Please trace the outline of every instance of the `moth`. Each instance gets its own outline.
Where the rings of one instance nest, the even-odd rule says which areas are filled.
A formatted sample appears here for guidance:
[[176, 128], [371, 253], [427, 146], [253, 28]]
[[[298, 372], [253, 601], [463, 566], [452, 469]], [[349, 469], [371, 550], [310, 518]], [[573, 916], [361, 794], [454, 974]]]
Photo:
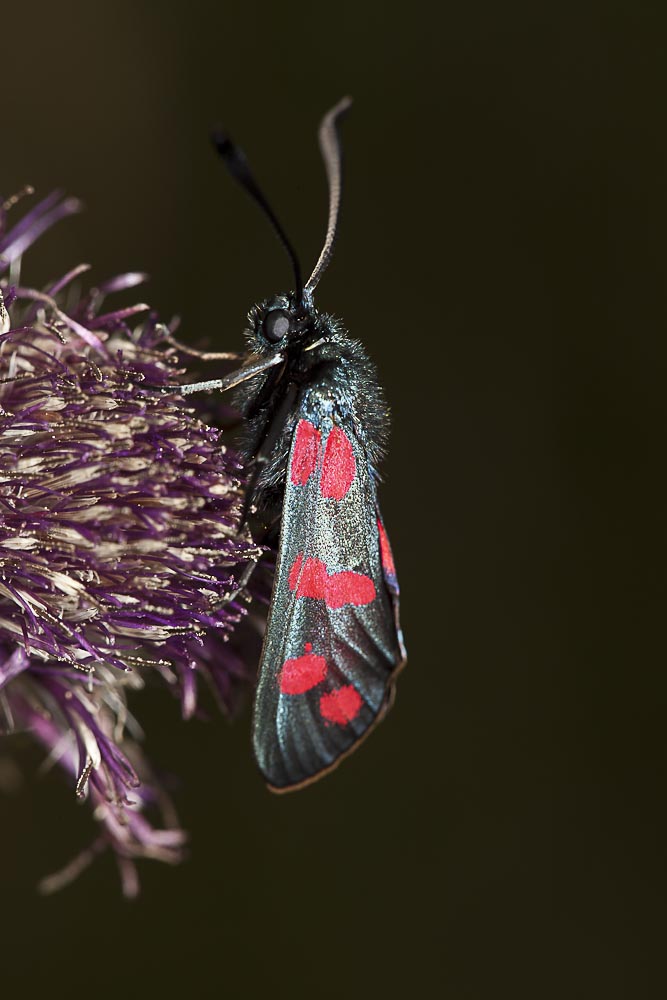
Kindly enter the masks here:
[[254, 752], [259, 768], [270, 788], [278, 793], [302, 787], [328, 773], [361, 742], [392, 704], [395, 677], [407, 660], [399, 620], [399, 591], [393, 557], [377, 500], [378, 466], [386, 445], [388, 411], [374, 367], [360, 342], [351, 338], [339, 320], [316, 309], [313, 294], [332, 256], [341, 198], [341, 155], [336, 123], [351, 101], [346, 98], [329, 111], [320, 124], [319, 139], [329, 184], [329, 215], [325, 242], [311, 277], [303, 284], [299, 259], [248, 167], [245, 156], [224, 132], [213, 133], [214, 142], [231, 173], [265, 212], [291, 260], [295, 290], [269, 298], [251, 309], [246, 333], [249, 348], [241, 368], [223, 378], [178, 387], [181, 394], [204, 390], [235, 389], [235, 403], [244, 416], [245, 434], [242, 447], [249, 474], [243, 520], [251, 519], [263, 541], [277, 548], [277, 562], [255, 696], [252, 727]]

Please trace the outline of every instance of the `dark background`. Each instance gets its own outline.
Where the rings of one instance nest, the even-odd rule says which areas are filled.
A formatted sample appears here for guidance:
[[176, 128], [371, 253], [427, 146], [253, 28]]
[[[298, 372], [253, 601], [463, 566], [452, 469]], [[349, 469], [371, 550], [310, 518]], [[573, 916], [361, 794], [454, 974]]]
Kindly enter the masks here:
[[182, 724], [168, 694], [148, 693], [136, 707], [147, 731], [149, 754], [183, 779], [176, 803], [192, 838], [192, 860], [175, 870], [143, 863], [141, 899], [124, 902], [108, 857], [58, 897], [39, 898], [34, 883], [86, 844], [93, 823], [58, 776], [40, 780], [28, 754], [23, 790], [0, 801], [2, 987], [112, 996], [134, 990], [158, 995], [336, 997], [439, 995], [458, 998], [664, 997], [659, 951], [664, 941], [665, 810], [664, 551], [664, 391], [667, 325], [667, 70], [664, 4], [473, 2], [437, 12], [434, 4], [332, 4], [116, 3], [33, 3], [3, 12], [0, 186], [7, 195], [29, 181], [43, 194], [58, 185], [84, 199], [88, 212], [51, 232], [29, 258], [34, 284], [84, 259], [94, 264], [93, 279], [135, 267], [154, 276], [143, 294], [166, 317], [180, 312], [185, 337], [236, 350], [249, 304], [290, 284], [287, 264], [262, 218], [226, 176], [207, 143], [208, 126], [222, 118], [241, 141], [308, 267], [319, 252], [327, 198], [314, 132], [321, 114], [346, 92], [356, 99], [345, 125], [346, 186], [337, 258], [318, 290], [318, 305], [341, 315], [377, 360], [395, 418], [381, 501], [399, 566], [410, 660], [393, 713], [359, 754], [325, 782], [297, 796], [270, 797], [255, 772], [248, 745], [249, 721]]

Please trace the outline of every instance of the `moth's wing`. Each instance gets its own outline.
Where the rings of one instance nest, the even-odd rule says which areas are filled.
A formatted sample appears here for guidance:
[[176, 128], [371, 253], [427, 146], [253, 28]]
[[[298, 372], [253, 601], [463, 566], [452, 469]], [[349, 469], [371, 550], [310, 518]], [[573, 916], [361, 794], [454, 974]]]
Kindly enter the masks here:
[[393, 677], [406, 660], [398, 619], [398, 590], [390, 551], [378, 512], [375, 485], [365, 448], [350, 426], [311, 416], [298, 422], [290, 453], [274, 588], [260, 667], [253, 722], [253, 743], [258, 764], [270, 787], [281, 792], [308, 783], [331, 769], [362, 740], [389, 705]]

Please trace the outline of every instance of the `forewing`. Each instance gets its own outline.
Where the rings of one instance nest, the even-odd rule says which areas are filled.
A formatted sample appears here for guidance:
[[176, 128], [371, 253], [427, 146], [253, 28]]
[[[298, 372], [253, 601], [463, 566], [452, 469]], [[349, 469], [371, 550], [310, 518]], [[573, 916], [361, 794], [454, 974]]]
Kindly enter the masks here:
[[332, 767], [358, 744], [387, 707], [393, 676], [406, 659], [398, 622], [398, 591], [389, 546], [377, 508], [375, 485], [363, 444], [346, 423], [310, 416], [301, 418], [294, 435], [290, 455], [275, 580], [256, 693], [253, 728], [255, 755], [267, 782], [276, 790], [287, 790], [313, 780]]

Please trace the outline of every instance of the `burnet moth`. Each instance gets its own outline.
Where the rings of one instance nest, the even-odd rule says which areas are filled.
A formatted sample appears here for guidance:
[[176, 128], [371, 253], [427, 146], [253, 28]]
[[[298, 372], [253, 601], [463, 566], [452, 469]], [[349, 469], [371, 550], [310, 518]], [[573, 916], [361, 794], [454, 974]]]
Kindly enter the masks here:
[[329, 772], [362, 741], [392, 703], [394, 679], [406, 660], [398, 613], [398, 586], [391, 549], [377, 501], [377, 468], [385, 447], [389, 413], [374, 368], [361, 343], [350, 338], [339, 320], [314, 308], [313, 293], [330, 260], [335, 239], [341, 192], [341, 156], [336, 122], [351, 102], [346, 98], [325, 115], [318, 134], [329, 183], [329, 216], [325, 242], [311, 277], [304, 285], [297, 255], [254, 178], [240, 149], [222, 132], [213, 133], [215, 145], [232, 174], [264, 211], [291, 260], [295, 288], [251, 308], [246, 336], [250, 346], [242, 367], [224, 378], [179, 387], [179, 393], [236, 388], [234, 402], [245, 418], [244, 456], [250, 473], [243, 521], [250, 519], [254, 537], [277, 548], [277, 562], [254, 703], [253, 742], [257, 763], [270, 788], [278, 792], [299, 788]]

